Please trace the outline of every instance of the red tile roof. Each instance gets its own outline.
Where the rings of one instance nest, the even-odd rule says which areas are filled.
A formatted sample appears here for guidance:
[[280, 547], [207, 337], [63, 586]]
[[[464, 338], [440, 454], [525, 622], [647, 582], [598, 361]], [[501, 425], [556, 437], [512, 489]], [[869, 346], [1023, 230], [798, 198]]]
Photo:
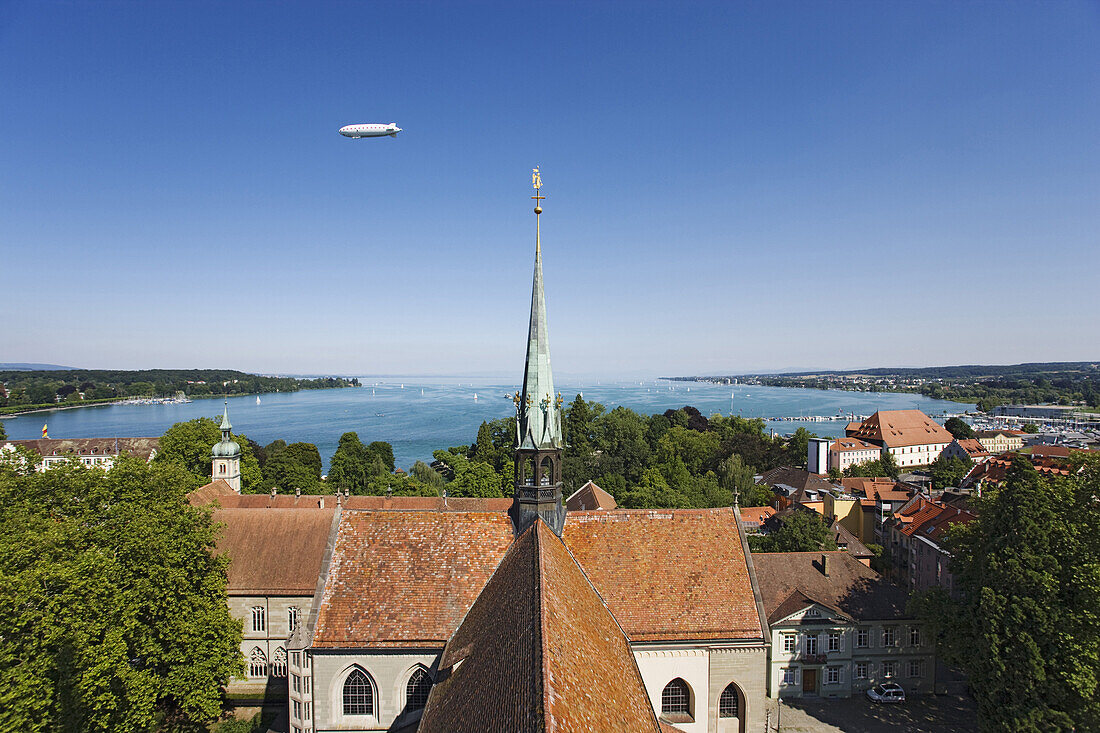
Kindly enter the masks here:
[[739, 509], [742, 522], [754, 524], [758, 526], [762, 525], [767, 518], [773, 516], [777, 511], [771, 507], [765, 506], [763, 507], [740, 507]]
[[446, 647], [439, 662], [441, 678], [433, 688], [418, 729], [421, 733], [479, 731], [661, 731], [626, 637], [565, 545], [540, 519], [514, 542]]
[[666, 641], [690, 639], [754, 639], [763, 637], [739, 533], [739, 517], [729, 508], [696, 510], [622, 510], [568, 514], [563, 538], [631, 641]]
[[[215, 480], [187, 494], [187, 500], [193, 506], [205, 506], [217, 501], [219, 505], [229, 497], [233, 497], [237, 496], [237, 492], [223, 479], [215, 479]], [[230, 498], [229, 502], [234, 502]]]
[[893, 447], [934, 444], [949, 444], [954, 439], [952, 435], [920, 410], [898, 410], [896, 411], [878, 411], [863, 421], [850, 437], [857, 438]]
[[513, 537], [511, 521], [505, 513], [494, 512], [385, 511], [344, 511], [313, 635], [313, 646], [335, 648], [384, 647], [440, 647], [449, 639], [504, 556]]
[[[338, 497], [332, 494], [314, 495], [277, 494], [273, 497], [270, 493], [248, 494], [237, 494], [220, 479], [191, 492], [188, 497], [193, 505], [208, 504], [215, 499], [222, 508], [333, 508], [340, 507], [347, 510], [441, 511], [454, 512], [485, 511], [506, 513], [513, 501], [509, 498], [448, 498], [445, 502], [442, 498], [413, 496], [358, 496]], [[216, 486], [219, 482], [225, 486]]]
[[217, 553], [227, 553], [230, 558], [227, 589], [228, 595], [313, 595], [315, 590], [332, 527], [335, 509], [279, 509], [255, 510], [231, 508], [214, 511], [214, 521], [224, 524], [217, 545]]
[[[856, 619], [880, 620], [904, 617], [907, 593], [890, 583], [846, 552], [835, 551], [823, 553], [754, 553], [753, 558], [764, 607], [769, 623], [773, 623], [815, 602]], [[829, 558], [829, 577], [824, 575], [822, 564], [823, 555]]]
[[113, 456], [123, 452], [148, 461], [159, 447], [159, 437], [121, 437], [119, 438], [47, 438], [20, 440], [9, 440], [4, 442], [32, 450], [42, 456]]
[[567, 511], [602, 510], [609, 510], [617, 508], [617, 503], [613, 496], [591, 481], [589, 481], [566, 499]]
[[968, 439], [956, 439], [957, 444], [972, 457], [983, 457], [991, 455], [977, 439], [970, 438]]

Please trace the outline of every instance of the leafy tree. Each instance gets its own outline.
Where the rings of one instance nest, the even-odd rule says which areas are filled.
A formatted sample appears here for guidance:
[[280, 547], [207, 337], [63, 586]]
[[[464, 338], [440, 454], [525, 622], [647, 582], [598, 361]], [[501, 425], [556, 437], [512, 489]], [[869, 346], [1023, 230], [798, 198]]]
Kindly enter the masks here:
[[726, 489], [732, 493], [736, 493], [739, 500], [739, 506], [746, 507], [769, 506], [773, 498], [773, 494], [768, 488], [755, 483], [755, 471], [753, 467], [744, 465], [740, 456], [733, 454], [720, 462], [717, 474], [719, 483]]
[[0, 440], [5, 440], [7, 439], [7, 435], [2, 422], [0, 422]]
[[346, 432], [341, 436], [336, 450], [330, 462], [330, 467], [327, 477], [327, 482], [339, 490], [359, 494], [364, 493], [376, 467], [374, 458], [355, 432]]
[[1071, 478], [1047, 480], [1039, 476], [1026, 457], [1016, 457], [1003, 484], [976, 501], [978, 519], [953, 527], [946, 538], [957, 597], [953, 599], [938, 589], [916, 598], [914, 608], [932, 622], [945, 657], [965, 669], [978, 704], [979, 728], [983, 731], [1100, 730], [1100, 696], [1096, 693], [1100, 671], [1100, 539], [1100, 515], [1096, 503], [1100, 488], [1100, 467], [1094, 459]]
[[949, 457], [941, 454], [930, 466], [933, 489], [942, 490], [951, 487], [957, 487], [973, 466], [973, 462], [969, 458]]
[[884, 546], [872, 543], [867, 543], [865, 546], [873, 555], [870, 561], [870, 567], [877, 572], [884, 575], [888, 574], [892, 568], [892, 561], [889, 554], [885, 553]]
[[476, 497], [487, 498], [511, 495], [513, 476], [510, 463], [507, 473], [498, 472], [490, 465], [481, 461], [471, 461], [466, 457], [467, 447], [458, 447], [445, 451], [439, 450], [433, 452], [434, 457], [449, 468], [454, 477], [445, 485], [449, 495], [459, 497]]
[[790, 466], [801, 467], [806, 466], [808, 455], [808, 445], [811, 438], [818, 436], [803, 427], [799, 427], [789, 438], [786, 445], [787, 461]]
[[158, 726], [180, 729], [202, 726], [221, 712], [222, 687], [244, 668], [240, 653], [241, 624], [229, 615], [225, 588], [228, 558], [213, 554], [216, 532], [209, 510], [189, 507], [184, 493], [192, 481], [181, 465], [121, 457], [109, 472], [72, 464], [25, 476], [0, 469], [0, 602], [5, 611], [5, 632], [0, 635], [0, 729], [26, 731], [146, 731]]
[[418, 460], [412, 466], [410, 472], [412, 478], [421, 483], [441, 491], [445, 484], [444, 478], [427, 464]]
[[372, 454], [379, 459], [386, 472], [391, 473], [395, 470], [395, 459], [392, 446], [390, 443], [383, 441], [373, 441], [367, 446], [367, 450]]
[[321, 471], [322, 465], [319, 453], [314, 443], [297, 442], [288, 445], [280, 450], [269, 444], [265, 449], [267, 459], [263, 468], [263, 479], [266, 487], [276, 487], [286, 490], [300, 489], [304, 493], [317, 493], [322, 490], [321, 479]]
[[[215, 444], [221, 441], [220, 421], [202, 417], [185, 422], [176, 423], [161, 436], [157, 453], [154, 462], [164, 464], [174, 464], [184, 469], [191, 477], [188, 488], [196, 488], [210, 481], [212, 466], [211, 452]], [[263, 476], [258, 462], [252, 451], [252, 443], [243, 435], [234, 435], [233, 439], [241, 446], [241, 457], [240, 462], [242, 491], [249, 492], [261, 489], [263, 485]]]
[[1040, 432], [1038, 425], [1031, 423], [1025, 423], [1020, 429], [1025, 433], [1032, 434], [1036, 434]]
[[974, 433], [972, 427], [960, 418], [956, 417], [951, 417], [944, 423], [944, 427], [955, 439], [969, 439], [974, 437]]
[[836, 544], [826, 523], [814, 513], [807, 511], [796, 511], [785, 521], [780, 529], [767, 536], [766, 540], [762, 543], [763, 551], [772, 552], [802, 552], [828, 550], [837, 550]]
[[658, 461], [665, 463], [675, 458], [681, 459], [691, 473], [701, 473], [715, 468], [719, 444], [718, 436], [712, 433], [695, 431], [685, 427], [673, 426], [659, 439], [656, 453]]

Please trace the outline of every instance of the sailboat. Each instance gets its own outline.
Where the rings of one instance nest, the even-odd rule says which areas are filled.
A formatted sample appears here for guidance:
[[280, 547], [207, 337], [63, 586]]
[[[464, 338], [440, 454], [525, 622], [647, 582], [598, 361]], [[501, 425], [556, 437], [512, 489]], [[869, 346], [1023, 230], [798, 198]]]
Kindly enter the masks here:
[[259, 405], [261, 404], [261, 400], [260, 396], [257, 395], [256, 400], [256, 404]]
[[476, 401], [478, 400], [478, 396], [476, 392], [475, 392], [473, 396], [474, 401]]

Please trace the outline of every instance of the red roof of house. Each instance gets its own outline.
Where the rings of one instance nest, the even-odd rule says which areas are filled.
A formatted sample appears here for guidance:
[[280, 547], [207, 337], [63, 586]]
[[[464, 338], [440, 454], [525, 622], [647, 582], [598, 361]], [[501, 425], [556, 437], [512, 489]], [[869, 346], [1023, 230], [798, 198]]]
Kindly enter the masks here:
[[977, 439], [971, 438], [966, 439], [956, 439], [957, 444], [972, 457], [983, 457], [991, 455]]
[[742, 522], [758, 525], [762, 525], [767, 518], [773, 516], [777, 511], [771, 507], [766, 506], [762, 507], [739, 507]]
[[567, 498], [565, 503], [568, 511], [601, 510], [609, 510], [617, 508], [617, 502], [611, 494], [601, 488], [592, 481], [588, 481], [579, 489]]
[[878, 411], [863, 421], [851, 437], [878, 443], [890, 447], [936, 444], [948, 444], [954, 439], [952, 435], [920, 410], [898, 410], [896, 411]]
[[213, 521], [223, 524], [216, 552], [227, 554], [230, 559], [227, 588], [228, 595], [313, 595], [321, 572], [325, 551], [332, 529], [335, 509], [269, 509], [261, 511], [231, 508], [214, 511]]

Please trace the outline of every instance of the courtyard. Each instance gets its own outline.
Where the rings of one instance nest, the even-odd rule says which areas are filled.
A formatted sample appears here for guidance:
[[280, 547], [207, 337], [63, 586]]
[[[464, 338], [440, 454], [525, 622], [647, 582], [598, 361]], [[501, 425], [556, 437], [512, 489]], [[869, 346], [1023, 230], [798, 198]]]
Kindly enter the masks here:
[[781, 707], [777, 701], [769, 700], [771, 731], [779, 730], [783, 733], [836, 733], [840, 732], [883, 733], [969, 733], [977, 728], [975, 702], [967, 695], [930, 695], [913, 698], [902, 704], [876, 704], [862, 696], [845, 699], [794, 699], [782, 701]]

